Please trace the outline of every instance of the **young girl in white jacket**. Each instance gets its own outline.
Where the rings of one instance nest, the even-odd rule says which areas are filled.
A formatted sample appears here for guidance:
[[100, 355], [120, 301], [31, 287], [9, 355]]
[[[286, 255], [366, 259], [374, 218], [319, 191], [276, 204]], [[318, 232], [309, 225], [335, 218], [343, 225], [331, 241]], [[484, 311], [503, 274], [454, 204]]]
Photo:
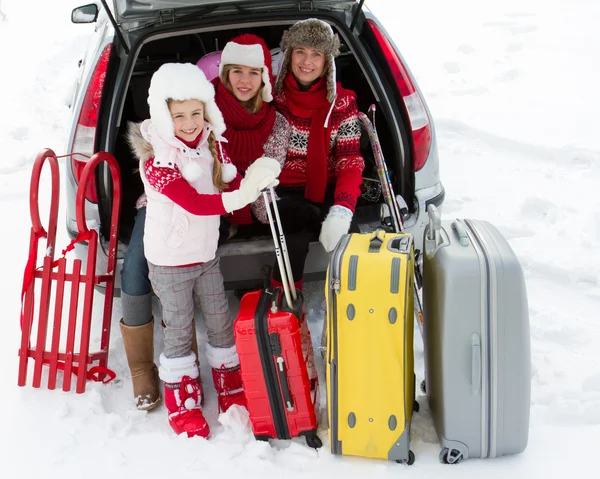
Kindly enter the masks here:
[[164, 350], [160, 356], [159, 376], [164, 382], [164, 397], [170, 423], [177, 434], [185, 432], [189, 436], [209, 437], [209, 427], [202, 413], [203, 392], [196, 355], [192, 350], [192, 340], [195, 299], [199, 300], [208, 333], [207, 356], [218, 395], [219, 410], [225, 411], [233, 404], [246, 405], [242, 387], [238, 358], [234, 344], [233, 325], [216, 251], [219, 234], [220, 216], [239, 210], [257, 199], [263, 188], [276, 185], [280, 169], [280, 163], [268, 157], [259, 158], [248, 170], [243, 180], [228, 158], [223, 145], [226, 141], [221, 135], [225, 129], [223, 118], [214, 101], [214, 88], [195, 64], [173, 64], [162, 65], [152, 77], [148, 100], [151, 118], [130, 128], [129, 141], [140, 162], [140, 171], [147, 197], [144, 246], [152, 288], [162, 304], [164, 327]]

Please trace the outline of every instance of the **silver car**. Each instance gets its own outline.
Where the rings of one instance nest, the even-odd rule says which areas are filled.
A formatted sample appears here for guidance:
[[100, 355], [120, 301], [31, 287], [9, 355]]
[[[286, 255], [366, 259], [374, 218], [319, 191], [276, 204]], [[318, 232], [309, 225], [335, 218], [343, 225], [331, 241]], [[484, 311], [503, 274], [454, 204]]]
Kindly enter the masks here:
[[[357, 92], [359, 110], [366, 112], [371, 104], [377, 104], [377, 128], [395, 192], [404, 198], [410, 209], [405, 224], [419, 246], [427, 219], [426, 208], [431, 203], [441, 208], [444, 198], [444, 189], [440, 179], [438, 154], [434, 125], [425, 101], [406, 63], [381, 22], [365, 8], [364, 1], [332, 0], [297, 1], [287, 0], [119, 0], [102, 1], [103, 8], [99, 9], [94, 3], [73, 9], [72, 21], [76, 23], [97, 23], [85, 57], [80, 62], [80, 73], [72, 98], [73, 119], [67, 147], [68, 152], [89, 155], [101, 150], [113, 153], [119, 162], [123, 187], [122, 208], [119, 226], [119, 256], [121, 260], [132, 231], [136, 211], [135, 202], [143, 190], [136, 163], [125, 141], [127, 121], [140, 121], [149, 117], [147, 94], [151, 75], [165, 62], [196, 62], [204, 55], [221, 49], [231, 38], [242, 33], [256, 33], [265, 39], [275, 55], [283, 31], [300, 19], [318, 18], [330, 24], [342, 42], [341, 55], [336, 58], [336, 74], [344, 86]], [[256, 287], [261, 284], [261, 265], [273, 262], [273, 241], [266, 236], [232, 241], [220, 247], [221, 266], [227, 289]], [[96, 180], [86, 193], [86, 216], [89, 228], [99, 228], [102, 246], [98, 260], [100, 267], [105, 263], [112, 199], [111, 175], [101, 164], [96, 173]], [[381, 197], [368, 136], [363, 134], [362, 152], [366, 162], [362, 195], [355, 212], [361, 231], [369, 231], [381, 225], [380, 212]], [[75, 202], [78, 181], [86, 158], [75, 155], [66, 168], [67, 206], [66, 228], [73, 239], [76, 235]], [[306, 264], [304, 280], [324, 279], [328, 256], [315, 237]], [[77, 257], [86, 258], [87, 244], [77, 244]]]

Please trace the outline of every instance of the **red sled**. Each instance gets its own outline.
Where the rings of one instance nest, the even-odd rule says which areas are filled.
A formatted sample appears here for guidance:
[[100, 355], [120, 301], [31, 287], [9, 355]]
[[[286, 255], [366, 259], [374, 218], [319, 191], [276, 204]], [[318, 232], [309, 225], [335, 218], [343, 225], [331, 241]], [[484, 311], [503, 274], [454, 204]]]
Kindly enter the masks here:
[[[309, 447], [319, 448], [323, 445], [317, 434], [317, 421], [314, 402], [307, 367], [307, 359], [303, 353], [301, 328], [305, 315], [302, 295], [294, 289], [283, 234], [279, 236], [287, 269], [283, 267], [282, 254], [279, 247], [270, 212], [267, 208], [272, 229], [280, 271], [285, 271], [283, 287], [274, 288], [266, 287], [261, 291], [250, 292], [243, 296], [234, 326], [236, 348], [239, 356], [242, 380], [254, 436], [261, 441], [271, 438], [286, 439], [304, 436]], [[278, 212], [273, 200], [275, 214], [281, 231]]]
[[[55, 247], [59, 202], [59, 167], [57, 157], [51, 149], [45, 149], [38, 154], [33, 167], [30, 194], [30, 212], [32, 222], [29, 255], [25, 269], [21, 297], [21, 341], [19, 351], [18, 386], [23, 387], [27, 383], [29, 359], [33, 360], [32, 387], [41, 388], [43, 365], [49, 365], [48, 389], [55, 390], [58, 370], [64, 371], [62, 386], [63, 391], [70, 391], [72, 384], [72, 375], [76, 376], [75, 393], [84, 393], [87, 380], [106, 383], [115, 378], [115, 373], [107, 367], [110, 338], [119, 218], [121, 201], [121, 182], [118, 164], [114, 156], [106, 152], [98, 152], [87, 161], [81, 175], [76, 197], [76, 213], [78, 234], [62, 253], [62, 257], [55, 260]], [[85, 216], [85, 192], [90, 182], [94, 181], [96, 166], [105, 161], [113, 180], [113, 196], [108, 259], [105, 274], [97, 274], [96, 269], [96, 254], [98, 246], [98, 232], [87, 228]], [[38, 202], [41, 171], [47, 160], [51, 170], [52, 191], [48, 229], [44, 229], [40, 219]], [[104, 284], [105, 288], [100, 347], [98, 351], [90, 351], [90, 340], [95, 286]], [[83, 264], [81, 259], [74, 259], [72, 271], [67, 270], [66, 254], [74, 248], [75, 243], [89, 241], [87, 265]], [[66, 346], [62, 351], [60, 345], [64, 311], [66, 322]], [[45, 242], [44, 256], [41, 265], [37, 266], [39, 244], [44, 238]], [[36, 287], [40, 288], [39, 309], [35, 307]], [[52, 335], [50, 348], [46, 346], [49, 327]], [[70, 299], [65, 300], [65, 292], [70, 292]], [[54, 303], [50, 299], [54, 289], [55, 294]], [[83, 299], [83, 309], [79, 304], [79, 298]], [[32, 342], [32, 332], [36, 329], [34, 337]]]

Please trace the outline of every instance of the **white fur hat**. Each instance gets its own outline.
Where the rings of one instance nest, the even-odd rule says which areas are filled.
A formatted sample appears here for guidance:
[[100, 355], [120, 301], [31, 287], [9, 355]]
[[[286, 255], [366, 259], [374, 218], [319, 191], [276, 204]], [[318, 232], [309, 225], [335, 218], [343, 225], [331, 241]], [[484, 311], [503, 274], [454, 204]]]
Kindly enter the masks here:
[[174, 126], [170, 112], [168, 108], [167, 100], [183, 101], [193, 99], [203, 101], [205, 108], [204, 114], [206, 119], [212, 126], [214, 132], [218, 135], [222, 135], [226, 128], [223, 117], [214, 100], [215, 91], [213, 86], [206, 78], [204, 74], [196, 65], [189, 63], [168, 63], [162, 65], [153, 75], [150, 83], [148, 99], [151, 120], [160, 136], [167, 140], [174, 137]]

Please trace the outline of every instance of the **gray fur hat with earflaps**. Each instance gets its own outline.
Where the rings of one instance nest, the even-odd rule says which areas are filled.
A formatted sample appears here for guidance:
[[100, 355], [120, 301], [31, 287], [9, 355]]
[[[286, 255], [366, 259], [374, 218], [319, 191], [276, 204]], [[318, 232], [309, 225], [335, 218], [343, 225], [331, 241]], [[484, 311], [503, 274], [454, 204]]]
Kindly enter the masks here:
[[324, 73], [327, 77], [327, 98], [329, 102], [334, 102], [336, 95], [336, 84], [335, 63], [334, 59], [339, 53], [340, 42], [338, 35], [334, 33], [330, 25], [325, 22], [314, 18], [298, 21], [283, 33], [280, 45], [282, 51], [284, 55], [275, 86], [275, 92], [279, 92], [282, 87], [284, 79], [289, 69], [291, 58], [292, 48], [302, 46], [312, 48], [324, 52], [326, 59]]

